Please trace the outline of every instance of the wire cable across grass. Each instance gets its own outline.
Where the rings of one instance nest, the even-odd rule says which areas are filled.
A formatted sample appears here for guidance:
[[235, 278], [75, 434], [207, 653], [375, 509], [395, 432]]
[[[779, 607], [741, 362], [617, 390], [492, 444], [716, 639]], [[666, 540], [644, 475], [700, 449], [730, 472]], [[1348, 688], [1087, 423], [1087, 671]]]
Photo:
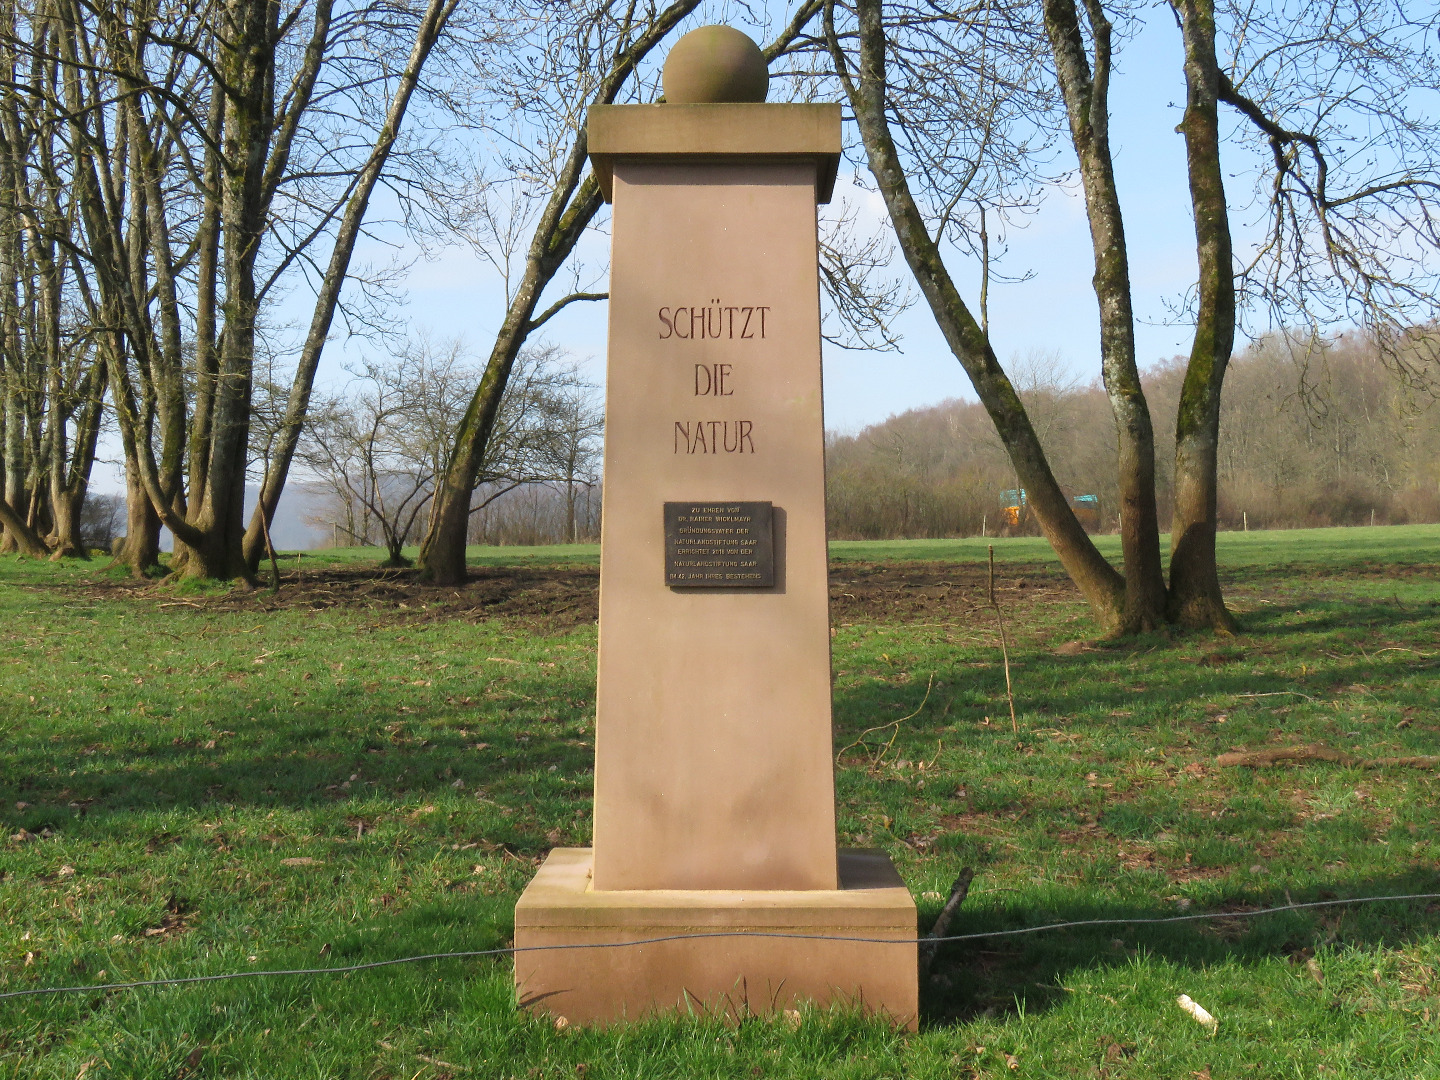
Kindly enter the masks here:
[[786, 939], [851, 943], [935, 946], [948, 943], [1017, 936], [1067, 928], [1169, 924], [1209, 920], [1249, 918], [1289, 911], [1395, 901], [1440, 900], [1440, 893], [1417, 893], [1293, 903], [1248, 911], [1202, 913], [1160, 917], [1109, 918], [1066, 921], [1014, 929], [920, 938], [882, 938], [851, 936], [817, 935], [760, 931], [726, 931], [669, 935], [623, 942], [556, 944], [427, 954], [334, 967], [249, 971], [79, 986], [37, 988], [0, 993], [0, 999], [55, 994], [121, 990], [257, 978], [343, 974], [434, 960], [479, 958], [514, 955], [519, 953], [583, 949], [616, 949], [679, 941], [730, 938]]

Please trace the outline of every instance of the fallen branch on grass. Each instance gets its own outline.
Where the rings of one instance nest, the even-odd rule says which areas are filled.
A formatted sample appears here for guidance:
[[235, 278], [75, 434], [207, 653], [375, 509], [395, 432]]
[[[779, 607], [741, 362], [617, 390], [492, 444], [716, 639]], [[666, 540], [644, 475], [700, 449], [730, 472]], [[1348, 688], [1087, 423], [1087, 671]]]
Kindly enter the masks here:
[[968, 894], [968, 890], [974, 875], [973, 869], [965, 866], [952, 884], [950, 895], [926, 939], [921, 943], [919, 949], [919, 967], [922, 981], [928, 978], [931, 966], [939, 944], [931, 940], [946, 937], [954, 914]]
[[1241, 751], [1222, 754], [1217, 757], [1216, 764], [1221, 767], [1238, 766], [1255, 768], [1275, 765], [1284, 762], [1328, 761], [1348, 766], [1367, 768], [1400, 767], [1440, 768], [1440, 756], [1387, 757], [1366, 759], [1317, 744], [1250, 751]]
[[931, 672], [924, 698], [915, 711], [908, 715], [882, 725], [878, 725], [867, 729], [860, 734], [857, 739], [843, 748], [836, 754], [835, 761], [838, 766], [844, 754], [855, 747], [860, 746], [867, 735], [893, 728], [889, 741], [882, 747], [869, 766], [871, 772], [876, 770], [895, 742], [901, 724], [914, 718], [924, 709], [933, 687], [934, 673]]

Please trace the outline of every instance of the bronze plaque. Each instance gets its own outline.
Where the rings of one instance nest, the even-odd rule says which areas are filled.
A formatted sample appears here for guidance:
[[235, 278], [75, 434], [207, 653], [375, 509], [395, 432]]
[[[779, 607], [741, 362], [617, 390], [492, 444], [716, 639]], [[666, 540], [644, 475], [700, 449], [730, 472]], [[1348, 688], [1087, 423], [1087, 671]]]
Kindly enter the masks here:
[[774, 585], [774, 550], [771, 502], [664, 502], [665, 566], [666, 584], [675, 587], [770, 587]]

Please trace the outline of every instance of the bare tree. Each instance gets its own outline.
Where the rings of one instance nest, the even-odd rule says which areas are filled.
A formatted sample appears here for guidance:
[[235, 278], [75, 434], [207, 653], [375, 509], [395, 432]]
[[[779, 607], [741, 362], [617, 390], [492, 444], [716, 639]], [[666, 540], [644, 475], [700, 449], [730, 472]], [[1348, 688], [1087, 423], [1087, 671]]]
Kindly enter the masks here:
[[[129, 488], [149, 501], [151, 515], [131, 513], [131, 532], [153, 533], [162, 521], [177, 537], [177, 566], [190, 577], [245, 577], [260, 546], [242, 542], [258, 314], [268, 296], [309, 274], [317, 283], [315, 308], [262, 495], [262, 506], [273, 512], [370, 197], [393, 161], [407, 161], [417, 148], [396, 150], [422, 70], [456, 10], [458, 0], [396, 5], [385, 0], [186, 0], [166, 5], [130, 2], [93, 5], [84, 0], [38, 0], [5, 29], [5, 48], [18, 62], [56, 73], [54, 78], [10, 82], [63, 138], [63, 180], [77, 208], [75, 238], [68, 250], [81, 277], [86, 318], [97, 334], [126, 456]], [[156, 556], [154, 540], [133, 535], [123, 554], [137, 572]]]
[[125, 496], [107, 492], [103, 493], [92, 493], [84, 500], [80, 532], [82, 543], [88, 548], [96, 548], [109, 551], [120, 536], [120, 529], [125, 520]]
[[1158, 510], [1156, 505], [1154, 431], [1137, 364], [1128, 252], [1109, 139], [1109, 88], [1113, 62], [1113, 27], [1101, 0], [1085, 0], [1083, 24], [1074, 0], [1044, 0], [1044, 22], [1067, 114], [1091, 230], [1095, 271], [1093, 281], [1100, 317], [1101, 369], [1117, 431], [1119, 508], [1125, 580], [1123, 609], [1116, 620], [1116, 628], [1129, 632], [1153, 629], [1165, 618], [1166, 591], [1160, 558]]
[[546, 455], [554, 481], [562, 489], [564, 508], [564, 539], [571, 544], [580, 541], [580, 517], [577, 511], [582, 502], [588, 504], [590, 496], [599, 483], [604, 425], [603, 409], [596, 397], [596, 387], [586, 382], [572, 366], [552, 390], [547, 424], [550, 437]]
[[[75, 196], [68, 182], [71, 167], [62, 133], [44, 96], [55, 91], [62, 69], [53, 53], [34, 49], [27, 55], [12, 49], [0, 52], [0, 276], [0, 474], [0, 550], [21, 549], [36, 555], [86, 555], [80, 521], [101, 422], [107, 370], [92, 327], [83, 320], [78, 289], [83, 288], [72, 255], [77, 227]], [[1, 17], [0, 41], [49, 33], [44, 22], [11, 4]]]
[[395, 85], [381, 130], [346, 194], [343, 209], [336, 208], [339, 221], [328, 265], [321, 276], [312, 320], [301, 351], [274, 456], [266, 468], [259, 500], [244, 537], [244, 560], [251, 569], [259, 562], [261, 539], [276, 510], [307, 413], [319, 359], [340, 302], [340, 296], [375, 187], [380, 182], [396, 146], [406, 114], [430, 54], [455, 14], [459, 0], [432, 0], [416, 30], [410, 55]]
[[466, 366], [463, 347], [459, 341], [436, 344], [421, 336], [384, 360], [367, 359], [350, 369], [353, 379], [344, 393], [318, 403], [297, 450], [301, 461], [330, 491], [332, 522], [345, 530], [352, 543], [368, 545], [377, 541], [387, 549], [386, 566], [405, 566], [411, 563], [402, 553], [433, 493], [434, 479], [444, 465], [451, 430], [462, 412], [474, 371]]
[[[598, 183], [586, 168], [585, 110], [589, 105], [641, 99], [655, 93], [653, 74], [642, 86], [641, 65], [699, 5], [699, 0], [676, 0], [668, 4], [604, 1], [588, 8], [560, 11], [541, 3], [521, 9], [531, 22], [521, 63], [503, 69], [485, 86], [487, 114], [486, 128], [510, 151], [506, 174], [520, 179], [528, 191], [541, 192], [522, 266], [514, 276], [506, 314], [470, 406], [456, 434], [454, 452], [436, 501], [420, 557], [425, 574], [435, 582], [454, 583], [464, 579], [464, 547], [471, 502], [511, 369], [527, 337], [571, 303], [605, 298], [606, 293], [575, 287], [542, 310], [539, 303], [603, 205]], [[763, 50], [769, 62], [789, 52], [818, 12], [821, 0], [802, 0], [788, 23]], [[497, 232], [515, 237], [508, 215], [490, 214], [490, 222], [507, 222]]]
[[[1130, 276], [1108, 136], [1108, 94], [1116, 13], [1099, 0], [1042, 0], [1045, 42], [1034, 41], [1024, 10], [983, 7], [949, 14], [914, 4], [859, 0], [849, 9], [831, 1], [826, 8], [826, 42], [903, 253], [955, 355], [967, 372], [1004, 443], [1042, 528], [1103, 626], [1116, 633], [1143, 630], [1165, 620], [1226, 630], [1233, 625], [1221, 592], [1215, 555], [1222, 389], [1241, 314], [1235, 274], [1274, 310], [1313, 320], [1301, 300], [1320, 305], [1327, 280], [1330, 318], [1343, 316], [1344, 300], [1373, 325], [1387, 319], [1392, 341], [1405, 340], [1410, 323], [1435, 311], [1435, 198], [1440, 195], [1440, 152], [1434, 119], [1418, 103], [1434, 84], [1434, 19], [1415, 21], [1398, 9], [1366, 0], [1339, 0], [1297, 22], [1284, 4], [1217, 10], [1211, 0], [1175, 0], [1171, 7], [1180, 30], [1187, 101], [1183, 124], [1199, 273], [1193, 300], [1194, 339], [1177, 403], [1169, 582], [1161, 577], [1153, 427], [1135, 360]], [[1029, 183], [1036, 174], [1026, 132], [1039, 142], [1051, 115], [1045, 99], [1048, 78], [1055, 78], [1084, 188], [1094, 247], [1096, 296], [1100, 306], [1102, 371], [1117, 434], [1124, 576], [1117, 574], [1089, 542], [1063, 498], [1028, 413], [949, 274], [941, 241], [977, 177], [1013, 173]], [[1221, 103], [1236, 107], [1272, 151], [1272, 236], [1249, 269], [1236, 266], [1222, 166]], [[1343, 119], [1369, 121], [1385, 153], [1347, 156], [1352, 172], [1344, 195], [1327, 187], [1328, 153], [1345, 128]], [[1034, 94], [1030, 127], [1015, 120], [1013, 86]], [[1310, 118], [1306, 127], [1285, 121], [1298, 113]], [[1356, 65], [1378, 80], [1367, 89]], [[1265, 88], [1247, 97], [1240, 85]]]
[[[1024, 91], [1036, 85], [1042, 55], [1021, 11], [967, 13], [954, 16], [905, 9], [887, 26], [880, 0], [860, 0], [855, 6], [856, 27], [842, 35], [833, 1], [825, 8], [825, 35], [835, 71], [853, 111], [870, 168], [883, 197], [902, 252], [951, 349], [965, 369], [1009, 453], [1019, 481], [1057, 555], [1107, 629], [1119, 629], [1125, 583], [1094, 546], [1069, 506], [1017, 391], [994, 354], [987, 335], [962, 299], [946, 265], [939, 241], [949, 228], [964, 227], [957, 215], [973, 182], [982, 175], [1002, 176], [1008, 167], [1028, 179]], [[887, 61], [887, 36], [903, 26], [920, 40], [904, 57], [900, 84], [892, 86]], [[900, 99], [901, 124], [928, 207], [918, 202], [889, 118]], [[1040, 95], [1029, 103], [1029, 116], [1042, 115], [1053, 107]], [[968, 50], [961, 47], [971, 33], [986, 49]], [[854, 42], [859, 50], [853, 58], [846, 48]]]
[[1241, 118], [1237, 140], [1266, 165], [1255, 177], [1255, 205], [1268, 229], [1264, 240], [1240, 267], [1238, 286], [1245, 311], [1260, 321], [1312, 330], [1359, 326], [1370, 335], [1390, 364], [1408, 378], [1433, 381], [1437, 374], [1435, 346], [1418, 351], [1411, 329], [1436, 318], [1435, 252], [1440, 246], [1439, 118], [1433, 105], [1440, 86], [1440, 19], [1433, 7], [1365, 0], [1328, 0], [1315, 4], [1277, 3], [1258, 7], [1225, 1], [1215, 6], [1214, 19], [1227, 53], [1215, 94]]
[[[602, 2], [589, 9], [557, 10], [542, 4], [523, 9], [530, 22], [528, 48], [487, 87], [492, 129], [513, 148], [510, 172], [540, 194], [536, 223], [503, 320], [472, 401], [456, 432], [451, 461], [437, 496], [420, 557], [425, 574], [438, 583], [455, 583], [464, 578], [464, 547], [471, 502], [514, 363], [529, 335], [569, 304], [605, 295], [576, 289], [540, 310], [542, 296], [603, 204], [598, 182], [586, 172], [585, 105], [614, 103], [633, 82], [639, 65], [698, 4], [700, 0], [677, 0], [667, 5]], [[516, 134], [516, 127], [529, 123], [533, 130]]]
[[[353, 380], [345, 392], [323, 402], [311, 417], [298, 452], [303, 463], [331, 493], [331, 522], [357, 544], [381, 543], [387, 549], [386, 567], [410, 565], [402, 550], [413, 541], [449, 460], [454, 430], [466, 410], [478, 373], [460, 341], [434, 342], [422, 335], [383, 360], [369, 358], [352, 369]], [[472, 514], [521, 486], [553, 482], [572, 488], [593, 483], [594, 441], [597, 431], [594, 405], [574, 367], [555, 348], [526, 348], [516, 359], [481, 473], [484, 495], [472, 505]]]

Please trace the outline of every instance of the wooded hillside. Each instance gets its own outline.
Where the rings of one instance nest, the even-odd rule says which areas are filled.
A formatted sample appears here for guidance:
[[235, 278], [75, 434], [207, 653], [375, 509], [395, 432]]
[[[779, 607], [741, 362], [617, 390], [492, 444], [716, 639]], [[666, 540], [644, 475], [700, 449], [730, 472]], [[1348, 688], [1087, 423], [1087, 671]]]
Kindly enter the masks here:
[[[1440, 521], [1440, 410], [1432, 389], [1389, 368], [1363, 338], [1348, 335], [1314, 345], [1274, 336], [1236, 356], [1224, 390], [1220, 451], [1220, 528], [1256, 528], [1367, 524], [1395, 523]], [[906, 412], [852, 435], [832, 436], [826, 451], [831, 536], [846, 539], [976, 535], [999, 528], [1003, 491], [1017, 487], [1015, 475], [983, 409], [976, 403], [955, 400]], [[1033, 354], [1016, 362], [1016, 383], [1059, 480], [1073, 494], [1096, 494], [1100, 499], [1102, 531], [1115, 531], [1118, 505], [1115, 426], [1102, 386], [1066, 380], [1057, 358]], [[1145, 392], [1156, 417], [1161, 517], [1169, 515], [1173, 434], [1185, 359], [1179, 357], [1153, 366], [1144, 375]], [[1416, 350], [1433, 346], [1431, 339], [1417, 336]]]

